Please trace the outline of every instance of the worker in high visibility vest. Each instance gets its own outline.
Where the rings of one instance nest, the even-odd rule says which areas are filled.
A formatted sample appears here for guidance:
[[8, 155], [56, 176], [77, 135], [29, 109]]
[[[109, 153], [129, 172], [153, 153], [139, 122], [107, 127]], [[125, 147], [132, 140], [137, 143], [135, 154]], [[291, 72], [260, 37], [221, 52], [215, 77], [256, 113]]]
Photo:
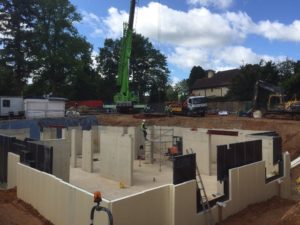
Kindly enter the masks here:
[[147, 138], [147, 128], [145, 124], [146, 120], [144, 118], [142, 121], [141, 127], [141, 131], [142, 129], [145, 140], [149, 140]]

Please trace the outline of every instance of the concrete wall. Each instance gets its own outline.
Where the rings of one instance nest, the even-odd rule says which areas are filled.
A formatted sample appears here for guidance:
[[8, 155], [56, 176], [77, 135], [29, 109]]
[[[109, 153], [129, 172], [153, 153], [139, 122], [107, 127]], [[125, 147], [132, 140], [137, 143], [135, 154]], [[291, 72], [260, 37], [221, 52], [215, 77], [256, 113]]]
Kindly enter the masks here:
[[98, 153], [100, 152], [99, 141], [99, 136], [98, 132], [99, 132], [98, 126], [92, 126], [91, 132], [92, 138], [92, 149], [93, 153]]
[[190, 130], [184, 130], [183, 133], [183, 153], [186, 154], [186, 149], [190, 150], [191, 148], [195, 154], [196, 152], [196, 161], [201, 174], [210, 175], [211, 171], [210, 164], [211, 159], [210, 156], [210, 152], [209, 143], [210, 145], [209, 136], [205, 133], [208, 132], [204, 129], [200, 129], [194, 130], [188, 129]]
[[13, 188], [17, 186], [17, 169], [16, 164], [20, 162], [20, 156], [10, 152], [8, 154], [7, 177], [7, 189]]
[[57, 128], [50, 128], [44, 127], [43, 130], [40, 135], [40, 140], [56, 139], [57, 139]]
[[[196, 203], [196, 184], [195, 180], [173, 186], [173, 201], [174, 207], [173, 216], [173, 225], [184, 225], [188, 224], [193, 225], [203, 225], [210, 224], [206, 221], [208, 216], [202, 212], [197, 214]], [[212, 219], [214, 223], [217, 222], [218, 215], [217, 214], [217, 207], [212, 207], [211, 210]]]
[[70, 134], [71, 148], [71, 152], [70, 165], [75, 168], [77, 164], [77, 156], [82, 154], [82, 131], [80, 127], [73, 127], [68, 130], [68, 131]]
[[141, 132], [140, 127], [129, 127], [127, 128], [127, 132], [132, 138], [133, 146], [134, 152], [133, 150], [133, 155], [134, 159], [137, 159], [139, 149], [140, 145], [143, 145], [144, 143], [144, 139], [142, 131]]
[[64, 180], [68, 182], [69, 181], [70, 167], [70, 163], [71, 145], [70, 141], [69, 141], [65, 139], [51, 139], [53, 140], [49, 140], [35, 141], [33, 142], [35, 143], [51, 147], [53, 147], [53, 175]]
[[121, 181], [128, 185], [132, 185], [133, 181], [133, 141], [131, 136], [127, 134], [120, 134], [119, 130], [113, 128], [111, 129], [106, 126], [105, 130], [101, 130], [101, 138], [100, 147], [101, 151], [100, 156], [100, 173], [102, 176], [107, 177], [114, 180]]
[[24, 128], [22, 129], [0, 129], [0, 134], [2, 134], [6, 136], [16, 137], [16, 138], [20, 140], [24, 140], [26, 138], [30, 138], [30, 129], [28, 128]]
[[229, 174], [230, 184], [230, 200], [226, 201], [226, 206], [223, 210], [223, 214], [224, 218], [236, 213], [247, 207], [248, 205], [267, 200], [273, 196], [279, 194], [278, 190], [278, 183], [276, 180], [272, 182], [265, 184], [265, 162], [259, 162], [248, 165], [249, 166], [244, 166], [230, 170], [230, 176]]
[[112, 206], [112, 210], [114, 218], [114, 224], [121, 225], [171, 225], [171, 213], [172, 209], [171, 190], [171, 185], [166, 185], [161, 187], [142, 192], [135, 195], [113, 201], [111, 202]]
[[85, 130], [83, 131], [82, 142], [82, 169], [87, 172], [93, 172], [93, 161], [92, 136], [92, 132], [90, 129], [89, 131]]
[[[89, 224], [90, 211], [93, 205], [93, 195], [83, 190], [64, 182], [56, 177], [34, 169], [21, 164], [17, 164], [17, 194], [20, 199], [30, 204], [42, 214], [46, 218], [56, 225], [76, 225]], [[106, 214], [102, 213], [95, 213], [94, 225], [108, 225]], [[109, 207], [109, 203], [105, 200], [101, 204], [102, 206]]]
[[[135, 195], [109, 202], [105, 200], [102, 205], [111, 209], [114, 219], [114, 225], [150, 225], [154, 224], [161, 225], [206, 225], [206, 213], [196, 213], [196, 182], [195, 180], [177, 185], [167, 185], [139, 193]], [[8, 163], [10, 168], [15, 167], [17, 172], [17, 193], [19, 198], [30, 204], [40, 212], [45, 217], [53, 223], [57, 225], [88, 224], [90, 210], [93, 205], [93, 199], [91, 194], [85, 191], [75, 187], [53, 176], [18, 163], [14, 155], [10, 155]], [[236, 213], [249, 205], [267, 200], [273, 196], [278, 194], [284, 197], [289, 197], [290, 191], [290, 183], [289, 170], [290, 166], [289, 153], [283, 154], [284, 162], [284, 177], [269, 183], [265, 184], [264, 167], [264, 162], [259, 162], [229, 170], [229, 181], [230, 199], [224, 203], [227, 205], [223, 209], [223, 220], [231, 215]], [[96, 213], [95, 224], [108, 225], [105, 214]], [[213, 206], [211, 213], [214, 222], [218, 222], [218, 206]]]

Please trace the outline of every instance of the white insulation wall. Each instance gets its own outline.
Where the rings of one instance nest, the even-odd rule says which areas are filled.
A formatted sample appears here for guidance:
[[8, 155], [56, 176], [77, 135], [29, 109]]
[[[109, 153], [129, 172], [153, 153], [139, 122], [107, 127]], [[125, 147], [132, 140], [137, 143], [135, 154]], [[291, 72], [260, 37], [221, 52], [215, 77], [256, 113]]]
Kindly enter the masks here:
[[[188, 182], [177, 185], [167, 185], [139, 193], [135, 195], [109, 202], [104, 200], [101, 205], [111, 208], [115, 225], [190, 225], [206, 225], [205, 218], [205, 214], [196, 212], [196, 182], [193, 180]], [[8, 177], [9, 180], [16, 180], [17, 190], [18, 197], [30, 204], [40, 212], [46, 218], [56, 225], [77, 225], [88, 224], [90, 211], [93, 205], [93, 199], [92, 194], [71, 185], [53, 176], [21, 164], [17, 162], [16, 156], [10, 154], [8, 165], [10, 169], [17, 168], [16, 173], [9, 173], [9, 176], [16, 176], [16, 178]], [[289, 178], [290, 163], [289, 154], [284, 154], [284, 176], [281, 178], [268, 183], [265, 182], [264, 162], [259, 162], [229, 170], [229, 181], [230, 199], [225, 202], [227, 206], [223, 209], [223, 219], [238, 212], [249, 205], [267, 200], [275, 195], [279, 195], [283, 197], [289, 197], [290, 191], [290, 176]], [[96, 213], [95, 224], [109, 225], [105, 214]], [[217, 206], [213, 206], [212, 211], [214, 222], [218, 222]]]

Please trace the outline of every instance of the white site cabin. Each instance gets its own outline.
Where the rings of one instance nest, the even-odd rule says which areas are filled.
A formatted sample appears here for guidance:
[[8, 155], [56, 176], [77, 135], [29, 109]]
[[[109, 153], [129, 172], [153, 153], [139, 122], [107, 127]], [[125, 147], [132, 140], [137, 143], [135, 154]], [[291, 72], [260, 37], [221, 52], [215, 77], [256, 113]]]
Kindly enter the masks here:
[[23, 97], [5, 96], [0, 96], [0, 116], [15, 116], [19, 115], [20, 116], [24, 114], [24, 108]]

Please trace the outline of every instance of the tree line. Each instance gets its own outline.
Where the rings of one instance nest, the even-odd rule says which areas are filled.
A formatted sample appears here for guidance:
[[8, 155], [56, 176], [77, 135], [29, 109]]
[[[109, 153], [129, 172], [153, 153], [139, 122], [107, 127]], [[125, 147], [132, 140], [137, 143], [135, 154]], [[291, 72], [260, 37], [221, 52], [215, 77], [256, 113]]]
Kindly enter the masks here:
[[[0, 5], [0, 95], [6, 95], [30, 97], [50, 94], [74, 100], [95, 99], [101, 99], [109, 103], [113, 102], [113, 97], [118, 91], [116, 80], [119, 60], [119, 55], [122, 39], [106, 39], [94, 62], [92, 58], [92, 46], [84, 36], [80, 35], [74, 24], [80, 22], [82, 18], [74, 6], [67, 0], [1, 0]], [[167, 66], [166, 58], [160, 51], [156, 49], [148, 39], [139, 34], [133, 33], [133, 45], [130, 63], [129, 81], [131, 90], [135, 92], [141, 102], [155, 102], [172, 101], [182, 99], [189, 94], [192, 86], [196, 80], [206, 77], [207, 71], [200, 66], [194, 66], [191, 70], [189, 77], [178, 82], [175, 86], [171, 86], [169, 78], [170, 71]], [[241, 75], [234, 78], [231, 88], [226, 97], [227, 100], [251, 100], [253, 96], [253, 90], [256, 80], [262, 80], [283, 87], [288, 96], [296, 95], [300, 96], [300, 61], [287, 60], [277, 63], [270, 61], [262, 61], [257, 64], [247, 64], [240, 67]]]
[[[1, 0], [0, 5], [0, 95], [27, 96], [39, 96], [50, 94], [75, 100], [86, 99], [101, 99], [108, 102], [112, 101], [118, 90], [116, 84], [117, 70], [119, 59], [119, 55], [122, 38], [116, 39], [106, 39], [103, 47], [99, 49], [99, 53], [96, 57], [96, 64], [92, 59], [92, 46], [84, 36], [80, 35], [73, 23], [80, 22], [82, 18], [73, 5], [67, 0]], [[141, 35], [134, 33], [133, 38], [133, 45], [129, 77], [131, 90], [135, 92], [142, 102], [146, 95], [152, 101], [163, 100], [169, 78], [169, 72], [166, 61], [166, 57], [153, 47], [149, 40]]]
[[[278, 62], [276, 63], [272, 61], [263, 61], [263, 60], [256, 64], [247, 64], [240, 67], [240, 74], [233, 78], [231, 86], [226, 96], [221, 100], [233, 101], [233, 100], [242, 101], [251, 101], [253, 98], [255, 85], [258, 80], [262, 80], [274, 85], [281, 87], [284, 91], [288, 99], [295, 97], [300, 97], [300, 61], [294, 61], [290, 59], [286, 59], [285, 61]], [[208, 71], [204, 70], [201, 66], [194, 66], [191, 71], [188, 79], [185, 79], [178, 83], [173, 90], [174, 91], [178, 90], [176, 94], [181, 93], [184, 95], [189, 95], [191, 91], [193, 85], [197, 79], [201, 79], [207, 77]], [[218, 98], [214, 100], [220, 100], [220, 98]], [[172, 97], [172, 93], [170, 96]]]

